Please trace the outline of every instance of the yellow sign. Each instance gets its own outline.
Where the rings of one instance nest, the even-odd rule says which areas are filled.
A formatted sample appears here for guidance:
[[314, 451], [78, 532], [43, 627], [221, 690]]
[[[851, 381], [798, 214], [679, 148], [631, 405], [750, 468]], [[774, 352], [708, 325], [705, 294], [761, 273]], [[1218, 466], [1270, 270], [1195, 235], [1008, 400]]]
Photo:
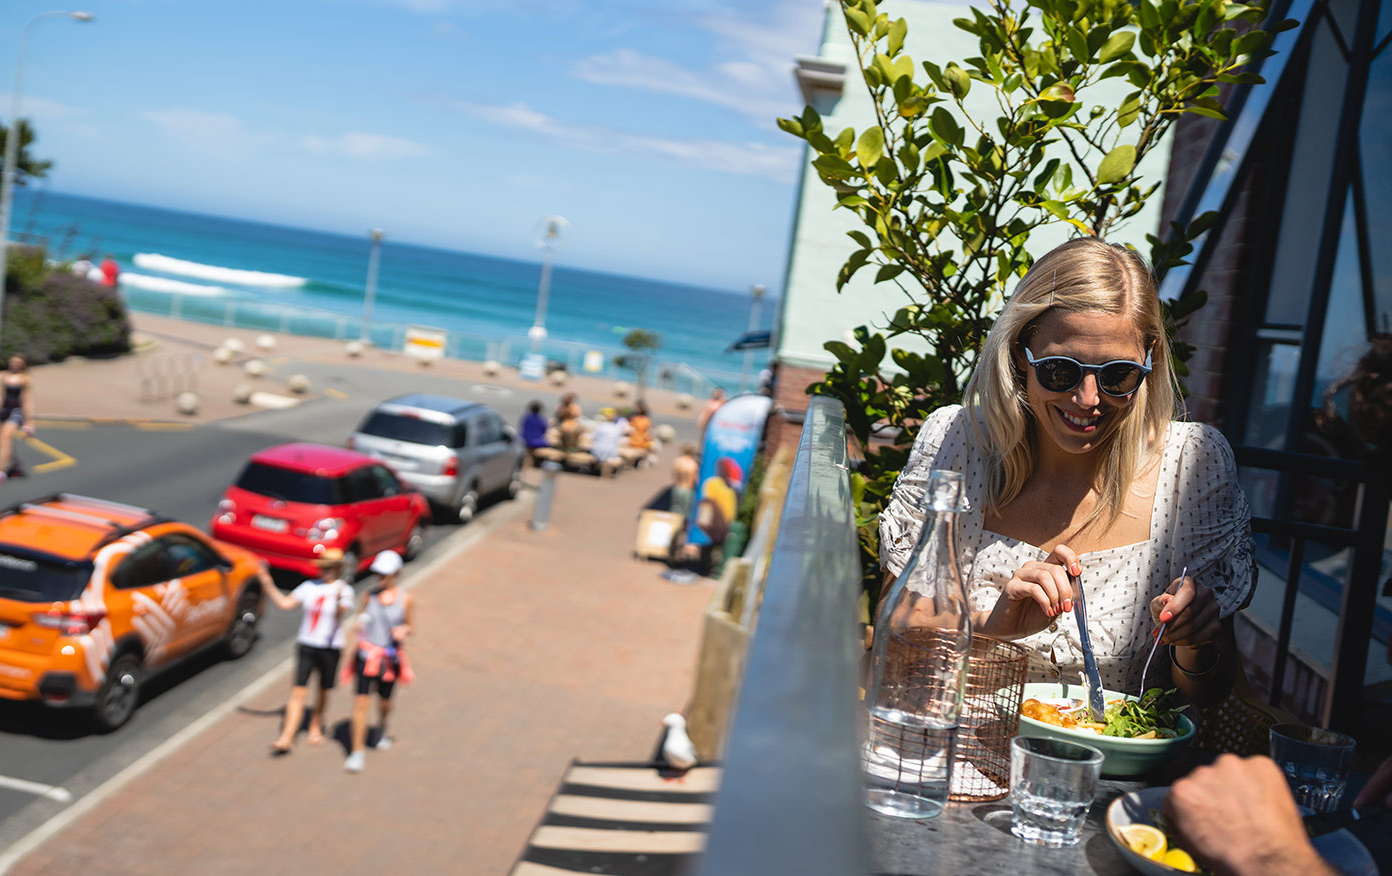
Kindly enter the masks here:
[[444, 357], [448, 334], [445, 330], [432, 327], [411, 325], [406, 327], [404, 338], [404, 353], [419, 359], [437, 359]]

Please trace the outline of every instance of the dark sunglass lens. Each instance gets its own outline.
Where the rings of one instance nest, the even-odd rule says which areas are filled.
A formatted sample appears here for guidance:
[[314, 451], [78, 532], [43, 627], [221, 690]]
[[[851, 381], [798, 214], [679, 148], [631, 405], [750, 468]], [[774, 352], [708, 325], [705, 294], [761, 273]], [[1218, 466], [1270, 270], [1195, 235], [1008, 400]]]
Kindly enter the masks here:
[[1063, 392], [1073, 388], [1080, 382], [1081, 372], [1078, 366], [1073, 362], [1060, 358], [1048, 358], [1037, 363], [1037, 376], [1042, 387], [1049, 391], [1058, 392]]
[[1142, 374], [1141, 370], [1137, 365], [1129, 363], [1112, 363], [1101, 369], [1098, 374], [1100, 387], [1105, 391], [1111, 394], [1128, 394], [1134, 391], [1139, 385]]

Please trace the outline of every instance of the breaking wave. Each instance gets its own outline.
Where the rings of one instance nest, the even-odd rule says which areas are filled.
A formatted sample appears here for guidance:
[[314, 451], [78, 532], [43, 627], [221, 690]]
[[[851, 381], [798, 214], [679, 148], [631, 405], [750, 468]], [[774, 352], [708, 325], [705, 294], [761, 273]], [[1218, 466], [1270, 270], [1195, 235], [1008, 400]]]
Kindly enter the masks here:
[[277, 288], [295, 288], [305, 286], [307, 279], [300, 277], [202, 264], [153, 253], [136, 253], [131, 260], [134, 264], [142, 269], [186, 276], [209, 281], [243, 286]]
[[127, 271], [120, 274], [119, 284], [151, 291], [203, 296], [215, 296], [227, 294], [227, 290], [221, 287], [198, 284], [165, 278], [144, 275]]

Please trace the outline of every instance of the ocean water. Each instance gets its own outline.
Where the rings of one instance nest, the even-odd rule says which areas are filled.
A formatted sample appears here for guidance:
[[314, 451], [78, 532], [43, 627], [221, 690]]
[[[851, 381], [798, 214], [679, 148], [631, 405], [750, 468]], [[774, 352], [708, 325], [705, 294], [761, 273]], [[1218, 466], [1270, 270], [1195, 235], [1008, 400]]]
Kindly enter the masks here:
[[[333, 317], [356, 338], [362, 313], [369, 247], [367, 236], [357, 237], [21, 188], [16, 194], [11, 232], [15, 240], [47, 244], [51, 258], [66, 260], [90, 253], [95, 262], [109, 252], [122, 268], [122, 289], [135, 310], [166, 311], [177, 296], [180, 314], [208, 320], [234, 302], [240, 320], [261, 318], [266, 327], [296, 330], [302, 321], [277, 317], [281, 304]], [[576, 362], [575, 350], [567, 342], [607, 352], [622, 349], [623, 333], [641, 327], [663, 336], [657, 356], [666, 366], [682, 362], [730, 389], [738, 388], [744, 354], [725, 349], [749, 327], [750, 294], [569, 268], [562, 249], [557, 252], [545, 322], [548, 332], [547, 357]], [[534, 319], [541, 261], [527, 262], [415, 245], [389, 238], [383, 241], [373, 316], [374, 340], [392, 337], [391, 325], [427, 325], [458, 333], [449, 352], [468, 359], [500, 354], [513, 363], [527, 349], [526, 334]], [[778, 300], [766, 296], [760, 306], [762, 328], [770, 326]], [[754, 371], [764, 366], [767, 351], [755, 351]]]

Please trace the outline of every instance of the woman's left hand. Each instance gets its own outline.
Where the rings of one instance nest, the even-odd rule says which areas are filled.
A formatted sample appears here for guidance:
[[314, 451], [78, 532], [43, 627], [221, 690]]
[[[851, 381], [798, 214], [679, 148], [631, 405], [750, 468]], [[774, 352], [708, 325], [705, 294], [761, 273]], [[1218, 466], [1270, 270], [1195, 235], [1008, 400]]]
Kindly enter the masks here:
[[35, 428], [33, 424], [29, 423], [25, 423], [25, 424], [21, 426], [21, 430], [28, 436], [32, 437], [35, 433]]
[[1162, 640], [1166, 645], [1195, 646], [1211, 643], [1219, 637], [1222, 628], [1220, 610], [1211, 588], [1197, 584], [1190, 575], [1173, 581], [1165, 593], [1152, 600], [1150, 606], [1152, 617], [1156, 624], [1168, 623]]

